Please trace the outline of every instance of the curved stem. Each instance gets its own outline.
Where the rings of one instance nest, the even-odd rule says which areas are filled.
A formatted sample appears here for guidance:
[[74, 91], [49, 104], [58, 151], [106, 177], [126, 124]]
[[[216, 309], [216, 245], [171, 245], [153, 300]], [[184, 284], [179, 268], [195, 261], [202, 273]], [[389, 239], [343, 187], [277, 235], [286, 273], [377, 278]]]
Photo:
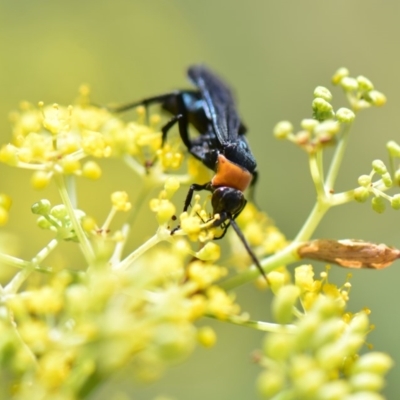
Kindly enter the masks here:
[[312, 235], [322, 219], [330, 207], [330, 203], [326, 201], [317, 201], [314, 206], [306, 221], [294, 240], [294, 242], [301, 242], [309, 240]]
[[169, 240], [170, 236], [170, 231], [164, 227], [159, 226], [157, 233], [148, 240], [134, 251], [118, 264], [113, 265], [113, 270], [125, 270], [139, 257], [151, 248], [160, 242], [165, 240]]
[[[287, 325], [282, 325], [268, 322], [251, 320], [247, 320], [239, 316], [232, 315], [227, 317], [229, 318], [223, 320], [223, 322], [228, 322], [233, 324], [251, 328], [254, 329], [267, 332], [280, 333], [292, 333], [296, 331], [297, 327], [294, 325], [289, 324]], [[212, 314], [205, 314], [205, 316], [213, 319], [220, 320], [219, 318]]]
[[64, 176], [58, 173], [54, 173], [54, 178], [58, 188], [60, 196], [68, 211], [68, 214], [70, 218], [76, 234], [77, 235], [82, 252], [88, 264], [90, 264], [94, 258], [94, 253], [90, 243], [80, 223], [76, 217], [75, 211], [67, 190], [64, 179]]
[[325, 197], [325, 190], [323, 182], [322, 151], [318, 151], [317, 153], [313, 153], [309, 155], [309, 165], [312, 179], [314, 183], [318, 198]]
[[42, 249], [25, 267], [25, 268], [17, 273], [7, 285], [4, 289], [4, 294], [16, 293], [24, 282], [37, 267], [50, 253], [59, 243], [57, 239], [54, 239], [49, 242], [47, 246]]
[[331, 163], [326, 179], [325, 188], [329, 191], [333, 190], [340, 166], [342, 162], [349, 138], [349, 135], [352, 125], [351, 123], [345, 125], [345, 127], [340, 140], [337, 146], [333, 157]]

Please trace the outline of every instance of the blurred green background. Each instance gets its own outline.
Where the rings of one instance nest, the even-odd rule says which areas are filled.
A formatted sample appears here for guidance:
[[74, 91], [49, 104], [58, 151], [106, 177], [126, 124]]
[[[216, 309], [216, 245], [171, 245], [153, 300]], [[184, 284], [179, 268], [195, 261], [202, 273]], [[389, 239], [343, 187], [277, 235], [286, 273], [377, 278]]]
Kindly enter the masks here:
[[[357, 121], [336, 191], [353, 188], [359, 175], [370, 171], [371, 161], [376, 158], [387, 160], [385, 144], [389, 139], [400, 140], [399, 103], [396, 99], [400, 84], [400, 2], [393, 0], [382, 2], [374, 0], [346, 0], [330, 1], [300, 0], [196, 1], [192, 0], [146, 1], [123, 0], [51, 1], [24, 0], [14, 1], [0, 0], [0, 143], [9, 141], [8, 111], [16, 108], [20, 100], [72, 103], [80, 84], [87, 83], [92, 87], [93, 101], [99, 104], [128, 101], [188, 86], [184, 71], [192, 63], [205, 62], [229, 82], [237, 94], [240, 112], [249, 130], [249, 139], [259, 165], [258, 203], [276, 222], [289, 239], [296, 234], [312, 207], [315, 197], [305, 155], [289, 143], [276, 141], [270, 132], [277, 121], [288, 118], [295, 124], [309, 115], [313, 89], [317, 84], [330, 87], [330, 77], [338, 67], [346, 66], [354, 76], [365, 74], [389, 99], [386, 107], [362, 112]], [[155, 386], [138, 388], [134, 399], [151, 399], [157, 394], [169, 395], [177, 399], [257, 399], [254, 381], [259, 367], [251, 363], [251, 352], [260, 346], [263, 334], [246, 329], [217, 323], [218, 343], [214, 350], [198, 349], [187, 364], [173, 368]], [[385, 393], [389, 399], [398, 398], [400, 377], [400, 326], [397, 305], [400, 301], [400, 262], [384, 271], [353, 271], [350, 307], [354, 312], [365, 306], [372, 310], [371, 321], [377, 326], [368, 338], [374, 349], [389, 352], [397, 364], [391, 373]], [[399, 212], [388, 209], [384, 215], [376, 215], [367, 204], [351, 204], [332, 210], [319, 226], [316, 236], [326, 238], [360, 238], [400, 247]], [[45, 195], [57, 204], [57, 194], [51, 187], [45, 194], [26, 189], [31, 174], [0, 165], [0, 190], [13, 196], [12, 222], [6, 229], [21, 238], [20, 252], [27, 257], [33, 256], [48, 240], [48, 234], [31, 234], [35, 221], [29, 210], [31, 204]], [[109, 191], [119, 189], [135, 194], [134, 181], [130, 189], [119, 163], [111, 163], [105, 178], [108, 184], [80, 183], [81, 206], [103, 219], [109, 203]], [[239, 300], [258, 317], [268, 318], [269, 298], [248, 285], [239, 291]], [[340, 285], [349, 271], [333, 267], [330, 279]], [[333, 89], [335, 107], [347, 104], [338, 89]], [[126, 376], [115, 377], [115, 385], [128, 386], [131, 378]], [[93, 398], [108, 399], [106, 389]]]

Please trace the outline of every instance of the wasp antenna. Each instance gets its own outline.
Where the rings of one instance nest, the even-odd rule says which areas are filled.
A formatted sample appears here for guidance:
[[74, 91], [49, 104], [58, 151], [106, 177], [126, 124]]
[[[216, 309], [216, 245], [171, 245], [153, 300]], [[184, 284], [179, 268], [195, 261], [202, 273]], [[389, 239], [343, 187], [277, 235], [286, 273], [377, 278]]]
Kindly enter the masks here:
[[268, 279], [258, 259], [250, 247], [241, 230], [232, 217], [229, 218], [231, 225], [242, 242], [251, 258], [253, 262], [256, 266], [267, 282], [268, 284]]

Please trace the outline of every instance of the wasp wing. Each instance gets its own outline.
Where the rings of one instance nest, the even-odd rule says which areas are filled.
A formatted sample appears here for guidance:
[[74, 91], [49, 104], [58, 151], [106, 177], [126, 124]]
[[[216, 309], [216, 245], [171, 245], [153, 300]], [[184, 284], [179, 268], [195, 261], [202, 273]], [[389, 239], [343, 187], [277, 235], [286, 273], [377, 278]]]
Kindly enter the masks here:
[[200, 65], [195, 65], [188, 68], [188, 75], [191, 80], [198, 89], [204, 101], [204, 107], [207, 117], [211, 120], [215, 134], [221, 144], [237, 140], [239, 134], [239, 130], [242, 125], [236, 109], [235, 102], [232, 93], [227, 85], [217, 76], [204, 66]]

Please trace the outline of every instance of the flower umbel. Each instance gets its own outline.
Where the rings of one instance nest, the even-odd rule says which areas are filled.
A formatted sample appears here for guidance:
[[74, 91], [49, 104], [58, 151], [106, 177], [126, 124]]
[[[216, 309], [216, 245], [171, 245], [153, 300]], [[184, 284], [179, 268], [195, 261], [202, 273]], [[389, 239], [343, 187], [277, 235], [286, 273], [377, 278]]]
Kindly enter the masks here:
[[[11, 115], [12, 139], [0, 148], [0, 161], [9, 166], [32, 170], [31, 183], [36, 190], [55, 185], [59, 196], [58, 200], [39, 199], [30, 207], [38, 226], [52, 237], [31, 259], [22, 259], [0, 247], [0, 265], [14, 268], [0, 286], [0, 379], [5, 397], [17, 400], [80, 400], [92, 398], [96, 390], [123, 368], [138, 381], [150, 382], [161, 377], [167, 368], [186, 359], [198, 343], [211, 349], [217, 341], [216, 330], [198, 320], [208, 319], [269, 332], [259, 362], [263, 370], [258, 381], [260, 393], [270, 399], [351, 400], [366, 394], [376, 397], [384, 385], [384, 376], [392, 362], [387, 355], [377, 352], [359, 354], [371, 329], [368, 310], [350, 314], [347, 307], [351, 285], [346, 281], [340, 288], [328, 281], [328, 271], [315, 280], [312, 266], [306, 265], [296, 268], [294, 278], [286, 266], [305, 254], [321, 256], [313, 258], [335, 262], [347, 251], [343, 266], [383, 268], [397, 256], [398, 250], [362, 241], [310, 240], [319, 222], [330, 207], [353, 201], [365, 201], [371, 196], [374, 210], [382, 213], [387, 199], [394, 209], [400, 209], [400, 194], [389, 196], [386, 192], [400, 181], [400, 173], [379, 160], [372, 161], [372, 172], [360, 176], [357, 188], [341, 193], [334, 193], [334, 184], [355, 114], [361, 109], [383, 105], [385, 98], [366, 77], [351, 78], [347, 69], [339, 69], [332, 80], [344, 90], [350, 102], [350, 108], [333, 109], [331, 92], [321, 85], [315, 89], [311, 117], [301, 120], [301, 131], [295, 133], [292, 123], [283, 121], [274, 128], [275, 137], [293, 142], [308, 153], [311, 174], [317, 194], [317, 204], [293, 242], [288, 242], [270, 218], [249, 201], [240, 214], [226, 219], [211, 211], [210, 194], [202, 192], [184, 206], [176, 198], [184, 185], [210, 181], [211, 170], [186, 153], [179, 134], [163, 135], [164, 117], [139, 106], [130, 121], [126, 122], [106, 108], [92, 105], [87, 87], [81, 88], [77, 104], [70, 106], [22, 103], [19, 111]], [[247, 312], [242, 312], [234, 288], [257, 277], [261, 271], [250, 267], [249, 247], [268, 276], [268, 283], [261, 279], [256, 286], [265, 289], [268, 285], [274, 295], [271, 312], [275, 322], [252, 320]], [[122, 161], [129, 170], [126, 182], [95, 199], [96, 209], [78, 204], [76, 181], [82, 178], [103, 181], [111, 158]], [[12, 218], [11, 197], [0, 193], [0, 227]], [[336, 147], [331, 167], [325, 178], [322, 155], [327, 145]], [[82, 254], [82, 262], [75, 265], [62, 246]], [[400, 154], [400, 146], [390, 141], [388, 148], [393, 163]], [[234, 223], [241, 228], [249, 248], [228, 227]], [[228, 250], [213, 241], [227, 233]], [[99, 213], [105, 222], [98, 223]]]

